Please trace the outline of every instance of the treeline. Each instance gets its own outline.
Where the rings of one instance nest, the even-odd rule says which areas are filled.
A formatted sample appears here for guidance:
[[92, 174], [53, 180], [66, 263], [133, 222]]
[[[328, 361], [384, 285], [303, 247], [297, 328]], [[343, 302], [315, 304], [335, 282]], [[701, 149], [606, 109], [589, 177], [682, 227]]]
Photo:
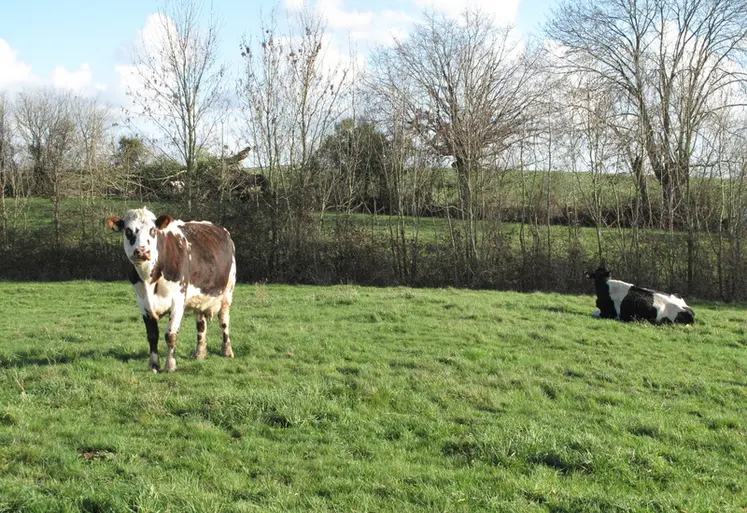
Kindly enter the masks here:
[[[518, 44], [509, 28], [497, 26], [486, 14], [467, 10], [458, 21], [427, 13], [406, 37], [370, 53], [365, 70], [356, 68], [356, 57], [330, 59], [325, 21], [311, 11], [298, 11], [289, 26], [279, 30], [275, 13], [264, 20], [260, 32], [242, 41], [239, 80], [229, 88], [228, 71], [217, 57], [215, 25], [200, 25], [195, 3], [185, 0], [164, 7], [164, 41], [138, 47], [133, 57], [139, 85], [130, 89], [131, 106], [125, 121], [95, 101], [44, 88], [0, 97], [0, 255], [2, 276], [21, 278], [119, 278], [123, 259], [99, 222], [105, 215], [142, 202], [159, 204], [186, 218], [209, 218], [227, 225], [235, 235], [242, 279], [319, 283], [347, 281], [380, 285], [459, 286], [570, 291], [586, 290], [580, 276], [585, 267], [607, 264], [621, 278], [705, 298], [742, 299], [747, 296], [743, 275], [747, 153], [747, 118], [744, 114], [747, 7], [743, 2], [654, 0], [642, 6], [611, 1], [563, 3], [545, 25], [545, 45]], [[46, 198], [50, 209], [37, 219], [38, 198]], [[149, 123], [151, 132], [136, 132], [137, 121]], [[225, 144], [226, 125], [230, 131], [236, 149]], [[185, 45], [167, 44], [177, 36]]]

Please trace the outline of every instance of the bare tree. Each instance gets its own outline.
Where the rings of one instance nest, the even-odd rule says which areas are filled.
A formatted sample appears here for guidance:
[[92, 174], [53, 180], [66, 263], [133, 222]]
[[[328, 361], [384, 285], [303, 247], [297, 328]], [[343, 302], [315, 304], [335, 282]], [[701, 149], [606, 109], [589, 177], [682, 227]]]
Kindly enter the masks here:
[[104, 158], [108, 141], [108, 132], [111, 125], [111, 117], [109, 111], [94, 98], [74, 97], [71, 109], [77, 132], [77, 137], [80, 143], [79, 153], [80, 181], [80, 193], [90, 199], [100, 196], [102, 187], [107, 183], [103, 178]]
[[113, 151], [113, 166], [115, 171], [106, 183], [108, 187], [128, 197], [132, 197], [143, 201], [145, 196], [145, 179], [143, 172], [151, 154], [149, 149], [143, 140], [135, 136], [120, 136]]
[[[401, 283], [412, 283], [417, 280], [421, 254], [420, 234], [423, 222], [421, 217], [427, 206], [432, 206], [436, 182], [442, 175], [440, 171], [440, 157], [420, 141], [411, 124], [411, 92], [403, 81], [391, 81], [390, 85], [397, 83], [400, 87], [372, 87], [366, 92], [365, 103], [368, 107], [367, 114], [386, 134], [386, 144], [379, 147], [388, 215], [384, 220], [389, 232], [389, 247], [394, 274]], [[454, 281], [458, 282], [460, 271], [459, 266], [452, 266]], [[458, 248], [452, 245], [451, 249], [458, 253]]]
[[71, 95], [50, 89], [40, 89], [35, 91], [19, 93], [15, 114], [16, 124], [27, 147], [32, 166], [34, 194], [51, 198], [53, 205], [53, 221], [55, 240], [55, 245], [59, 247], [60, 237], [60, 208], [62, 196], [66, 194], [70, 176], [71, 155], [76, 143], [76, 134], [75, 125], [71, 111]]
[[8, 218], [6, 206], [6, 192], [9, 188], [10, 181], [8, 176], [14, 164], [14, 156], [13, 139], [11, 121], [11, 104], [4, 92], [0, 92], [0, 224], [0, 241], [4, 245], [7, 241], [7, 232]]
[[452, 157], [457, 174], [462, 205], [468, 215], [472, 205], [471, 177], [474, 171], [509, 148], [522, 135], [528, 112], [527, 107], [534, 98], [526, 92], [533, 72], [516, 43], [511, 40], [509, 29], [497, 27], [490, 16], [478, 11], [465, 11], [459, 22], [427, 13], [423, 24], [416, 25], [405, 41], [396, 40], [393, 47], [378, 50], [373, 60], [373, 86], [383, 94], [405, 88], [409, 89], [407, 110], [410, 124], [436, 154]]
[[714, 108], [729, 108], [735, 105], [714, 105], [710, 100], [721, 91], [729, 90], [745, 80], [744, 68], [747, 49], [747, 3], [733, 0], [652, 0], [638, 1], [616, 0], [566, 1], [557, 9], [547, 27], [547, 33], [561, 44], [564, 52], [559, 68], [564, 72], [591, 74], [619, 95], [618, 115], [634, 116], [643, 153], [633, 153], [632, 169], [640, 174], [644, 154], [652, 171], [661, 184], [662, 198], [666, 215], [664, 225], [673, 230], [676, 213], [685, 199], [694, 158], [697, 154], [704, 120]]
[[332, 130], [336, 121], [344, 114], [344, 106], [341, 101], [347, 82], [347, 68], [345, 64], [333, 65], [325, 57], [330, 56], [325, 36], [326, 25], [318, 13], [302, 9], [289, 22], [289, 32], [281, 32], [277, 25], [277, 11], [261, 21], [261, 37], [243, 42], [241, 54], [244, 60], [244, 69], [237, 87], [246, 129], [246, 139], [252, 142], [255, 150], [252, 155], [255, 164], [268, 179], [272, 192], [271, 245], [270, 268], [274, 269], [281, 235], [290, 236], [288, 247], [292, 252], [301, 247], [313, 228], [312, 216], [315, 206], [314, 173], [323, 172], [312, 163], [324, 139]]
[[244, 41], [242, 55], [245, 63], [244, 74], [239, 83], [239, 93], [249, 136], [256, 144], [256, 159], [258, 164], [269, 172], [271, 181], [278, 180], [283, 187], [290, 180], [294, 180], [301, 191], [309, 186], [309, 163], [321, 144], [323, 139], [333, 128], [341, 113], [340, 97], [344, 90], [348, 69], [343, 65], [331, 66], [324, 59], [329, 55], [325, 38], [326, 24], [319, 14], [304, 9], [296, 13], [290, 22], [290, 32], [286, 34], [277, 29], [277, 12], [262, 21], [262, 36], [258, 41]]
[[609, 166], [613, 151], [610, 147], [613, 141], [606, 121], [610, 113], [610, 98], [605, 92], [575, 80], [568, 84], [568, 90], [564, 91], [565, 111], [567, 115], [567, 124], [564, 128], [567, 151], [564, 168], [573, 172], [576, 179], [576, 187], [584, 209], [594, 222], [597, 246], [596, 257], [597, 262], [606, 262], [603, 247], [603, 230], [606, 226], [604, 192], [604, 179], [606, 174], [610, 172]]
[[[450, 160], [455, 173], [458, 193], [456, 200], [461, 222], [450, 224], [453, 248], [462, 254], [458, 257], [467, 281], [477, 277], [481, 243], [487, 235], [480, 233], [478, 219], [485, 217], [486, 189], [497, 183], [488, 177], [496, 172], [495, 166], [526, 133], [528, 121], [533, 117], [530, 109], [537, 97], [533, 92], [534, 60], [512, 40], [510, 28], [496, 26], [491, 16], [479, 11], [466, 10], [458, 21], [426, 13], [424, 22], [415, 26], [405, 40], [395, 40], [392, 47], [378, 49], [373, 56], [369, 84], [375, 95], [402, 99], [403, 112], [410, 130], [416, 136], [414, 143], [428, 149], [442, 167]], [[394, 119], [402, 117], [397, 113], [387, 117]]]
[[134, 51], [134, 67], [136, 84], [129, 86], [127, 91], [133, 103], [136, 113], [151, 120], [186, 166], [185, 178], [187, 193], [187, 208], [191, 211], [195, 187], [196, 163], [198, 154], [209, 142], [226, 107], [226, 67], [219, 63], [218, 52], [220, 25], [211, 12], [205, 29], [201, 25], [203, 7], [199, 0], [164, 0], [158, 16], [154, 17], [157, 34], [154, 41], [143, 39]]

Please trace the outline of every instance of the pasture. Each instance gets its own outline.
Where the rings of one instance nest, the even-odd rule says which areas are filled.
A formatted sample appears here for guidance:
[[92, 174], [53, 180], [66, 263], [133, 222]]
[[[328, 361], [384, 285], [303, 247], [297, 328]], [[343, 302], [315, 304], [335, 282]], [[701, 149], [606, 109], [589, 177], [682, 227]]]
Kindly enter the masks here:
[[744, 305], [692, 301], [697, 321], [693, 327], [628, 324], [592, 319], [593, 296], [436, 289], [239, 285], [232, 312], [233, 360], [220, 357], [220, 331], [215, 320], [208, 327], [208, 359], [190, 360], [197, 336], [192, 315], [184, 318], [177, 351], [178, 372], [170, 374], [147, 373], [148, 345], [130, 284], [123, 282], [0, 283], [0, 326], [5, 337], [0, 347], [0, 511], [180, 512], [309, 511], [503, 511], [516, 512], [743, 511], [747, 506], [747, 318]]

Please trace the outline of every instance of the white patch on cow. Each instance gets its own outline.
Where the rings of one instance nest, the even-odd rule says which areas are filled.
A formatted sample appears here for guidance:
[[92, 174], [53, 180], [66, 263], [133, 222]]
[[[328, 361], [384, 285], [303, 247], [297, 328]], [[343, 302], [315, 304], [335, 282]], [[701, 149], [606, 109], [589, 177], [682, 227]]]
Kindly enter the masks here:
[[628, 293], [629, 290], [633, 285], [629, 283], [617, 280], [608, 280], [607, 283], [609, 287], [610, 296], [613, 302], [616, 312], [618, 320], [620, 315], [622, 301]]
[[187, 296], [188, 298], [185, 305], [185, 308], [191, 311], [205, 312], [209, 319], [211, 318], [219, 311], [223, 297], [223, 295], [215, 296], [205, 295], [199, 288], [189, 284], [187, 288]]
[[688, 307], [683, 299], [674, 295], [669, 295], [662, 293], [654, 292], [653, 304], [657, 311], [656, 323], [658, 323], [665, 319], [669, 319], [670, 321], [674, 321], [678, 314], [686, 308]]
[[156, 217], [150, 210], [144, 207], [140, 209], [133, 209], [127, 212], [124, 219], [125, 223], [125, 227], [131, 224], [155, 224]]
[[184, 237], [184, 232], [183, 234], [182, 228], [185, 224], [185, 222], [181, 220], [172, 220], [161, 232], [166, 234], [170, 233]]
[[166, 372], [170, 373], [176, 371], [177, 365], [176, 367], [176, 362], [174, 354], [174, 351], [170, 350], [166, 360], [165, 371]]
[[173, 282], [161, 278], [155, 282], [140, 282], [133, 284], [136, 295], [138, 306], [142, 315], [146, 315], [158, 319], [171, 310], [174, 298], [181, 294], [181, 287], [179, 283]]
[[[172, 296], [169, 320], [166, 332], [167, 337], [171, 334], [178, 334], [185, 309], [185, 298], [183, 294], [179, 293]], [[172, 372], [176, 370], [175, 350], [175, 343], [174, 346], [168, 347], [168, 351], [165, 370], [168, 372]]]
[[229, 278], [226, 293], [225, 295], [228, 297], [230, 303], [232, 299], [232, 293], [235, 287], [236, 281], [236, 262], [235, 255], [232, 259], [232, 266], [229, 274]]

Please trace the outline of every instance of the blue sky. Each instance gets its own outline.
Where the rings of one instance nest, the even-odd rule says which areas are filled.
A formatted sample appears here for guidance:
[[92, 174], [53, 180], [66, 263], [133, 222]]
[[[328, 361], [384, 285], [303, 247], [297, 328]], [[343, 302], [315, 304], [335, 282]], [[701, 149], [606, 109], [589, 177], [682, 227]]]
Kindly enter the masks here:
[[[124, 2], [102, 2], [98, 0], [19, 0], [14, 2], [4, 0], [0, 12], [0, 90], [15, 91], [34, 85], [53, 85], [72, 88], [85, 94], [98, 94], [108, 102], [121, 103], [123, 96], [117, 67], [131, 64], [127, 53], [152, 14], [158, 11], [158, 2], [151, 0], [128, 0]], [[257, 31], [260, 12], [268, 13], [275, 4], [283, 9], [304, 3], [317, 8], [327, 19], [330, 30], [342, 41], [354, 33], [358, 50], [364, 52], [376, 45], [391, 40], [392, 34], [403, 34], [428, 6], [451, 16], [468, 3], [478, 5], [494, 14], [499, 22], [510, 22], [525, 36], [538, 33], [538, 27], [557, 0], [389, 0], [382, 1], [344, 0], [243, 0], [213, 0], [213, 8], [223, 22], [221, 54], [228, 61], [238, 61], [238, 47], [242, 36]]]

